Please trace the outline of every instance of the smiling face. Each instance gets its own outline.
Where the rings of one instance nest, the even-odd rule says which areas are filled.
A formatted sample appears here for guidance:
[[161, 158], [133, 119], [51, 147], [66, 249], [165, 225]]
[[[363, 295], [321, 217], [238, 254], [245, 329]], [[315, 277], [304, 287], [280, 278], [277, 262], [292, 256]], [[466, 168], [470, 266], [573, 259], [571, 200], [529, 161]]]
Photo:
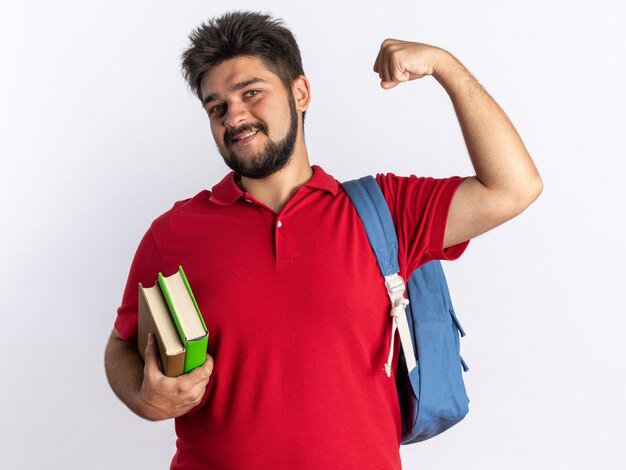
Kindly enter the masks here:
[[238, 174], [251, 178], [264, 178], [280, 170], [290, 161], [295, 149], [299, 125], [297, 109], [292, 90], [287, 90], [278, 76], [269, 70], [260, 59], [250, 56], [240, 56], [225, 61], [206, 72], [201, 83], [203, 105], [209, 117], [212, 133], [219, 151], [227, 165]]

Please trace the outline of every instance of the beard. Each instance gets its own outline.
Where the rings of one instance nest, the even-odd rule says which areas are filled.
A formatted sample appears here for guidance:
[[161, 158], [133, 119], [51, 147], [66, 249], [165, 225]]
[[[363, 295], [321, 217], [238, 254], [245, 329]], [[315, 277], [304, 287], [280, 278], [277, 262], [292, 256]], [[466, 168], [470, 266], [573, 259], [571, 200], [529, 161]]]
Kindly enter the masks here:
[[[293, 95], [289, 98], [290, 118], [290, 127], [287, 136], [282, 140], [277, 142], [270, 140], [267, 125], [261, 121], [245, 124], [235, 129], [227, 131], [224, 137], [225, 149], [217, 148], [228, 167], [236, 173], [244, 177], [255, 179], [261, 179], [270, 176], [285, 167], [289, 162], [293, 154], [298, 130], [298, 119]], [[268, 141], [263, 149], [257, 154], [247, 158], [242, 158], [235, 153], [232, 148], [232, 140], [234, 136], [243, 132], [257, 130], [263, 133], [268, 137]]]

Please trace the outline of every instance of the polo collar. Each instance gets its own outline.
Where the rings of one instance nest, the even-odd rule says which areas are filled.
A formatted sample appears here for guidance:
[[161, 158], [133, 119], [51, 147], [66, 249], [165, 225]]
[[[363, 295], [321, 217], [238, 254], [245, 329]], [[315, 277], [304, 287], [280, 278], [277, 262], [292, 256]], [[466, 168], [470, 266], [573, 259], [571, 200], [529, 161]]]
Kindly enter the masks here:
[[[240, 198], [245, 198], [246, 194], [240, 189], [237, 183], [242, 177], [231, 170], [220, 182], [213, 186], [210, 201], [220, 205], [231, 205]], [[313, 175], [303, 186], [315, 189], [321, 189], [330, 193], [334, 196], [338, 190], [338, 183], [333, 177], [329, 175], [318, 165], [312, 165]]]

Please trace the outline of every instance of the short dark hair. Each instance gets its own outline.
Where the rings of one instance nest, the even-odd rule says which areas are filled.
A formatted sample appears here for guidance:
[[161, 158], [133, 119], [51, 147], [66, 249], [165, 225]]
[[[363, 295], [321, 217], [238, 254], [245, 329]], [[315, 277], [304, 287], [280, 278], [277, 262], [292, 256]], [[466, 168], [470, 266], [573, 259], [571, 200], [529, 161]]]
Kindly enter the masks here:
[[299, 47], [292, 33], [282, 25], [282, 19], [273, 19], [270, 15], [253, 12], [232, 11], [203, 23], [189, 34], [190, 46], [182, 53], [182, 73], [192, 91], [202, 100], [201, 83], [204, 72], [226, 60], [243, 55], [254, 56], [263, 61], [267, 68], [278, 76], [288, 91], [296, 78], [304, 74]]

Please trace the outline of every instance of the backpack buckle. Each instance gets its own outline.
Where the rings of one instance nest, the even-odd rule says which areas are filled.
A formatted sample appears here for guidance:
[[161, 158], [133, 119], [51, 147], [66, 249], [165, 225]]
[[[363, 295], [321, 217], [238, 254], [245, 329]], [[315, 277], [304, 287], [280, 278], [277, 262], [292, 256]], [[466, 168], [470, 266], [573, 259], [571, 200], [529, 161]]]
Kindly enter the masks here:
[[387, 362], [384, 367], [387, 376], [391, 378], [391, 366], [393, 357], [395, 333], [398, 331], [400, 335], [401, 344], [409, 372], [416, 366], [416, 361], [413, 352], [413, 348], [408, 326], [405, 309], [409, 302], [404, 296], [406, 285], [402, 277], [397, 273], [385, 277], [385, 283], [391, 304], [390, 315], [392, 318], [392, 327], [389, 353]]
[[400, 273], [396, 273], [392, 275], [385, 276], [385, 285], [391, 302], [392, 308], [396, 307], [404, 300], [409, 301], [404, 298], [404, 293], [406, 289], [406, 285], [403, 278], [398, 274]]
[[405, 307], [409, 304], [409, 300], [404, 297], [404, 294], [406, 289], [406, 285], [402, 277], [397, 273], [389, 276], [385, 276], [385, 283], [391, 304], [390, 316], [397, 318], [401, 316], [405, 311]]

